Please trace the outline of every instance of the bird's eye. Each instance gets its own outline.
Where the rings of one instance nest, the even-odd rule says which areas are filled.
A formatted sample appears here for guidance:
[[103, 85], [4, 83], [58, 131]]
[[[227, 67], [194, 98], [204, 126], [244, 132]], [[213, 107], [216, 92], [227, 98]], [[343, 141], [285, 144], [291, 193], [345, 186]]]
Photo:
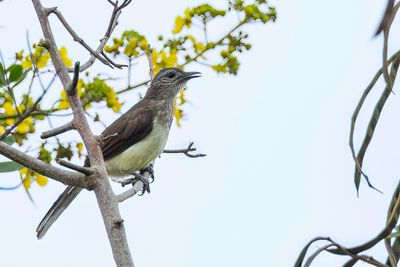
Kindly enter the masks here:
[[171, 72], [167, 74], [167, 77], [172, 79], [173, 78], [175, 77], [175, 73]]

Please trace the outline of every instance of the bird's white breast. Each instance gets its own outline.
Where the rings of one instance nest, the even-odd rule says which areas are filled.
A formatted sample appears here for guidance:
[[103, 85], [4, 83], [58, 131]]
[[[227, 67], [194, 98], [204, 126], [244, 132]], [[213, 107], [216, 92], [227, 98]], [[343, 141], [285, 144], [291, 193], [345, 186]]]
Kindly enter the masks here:
[[130, 172], [138, 171], [146, 167], [155, 159], [161, 154], [166, 144], [168, 137], [169, 127], [160, 125], [162, 124], [155, 122], [152, 131], [143, 139], [137, 143], [133, 145], [120, 154], [109, 160], [105, 162], [106, 168], [109, 175], [115, 177], [128, 176]]

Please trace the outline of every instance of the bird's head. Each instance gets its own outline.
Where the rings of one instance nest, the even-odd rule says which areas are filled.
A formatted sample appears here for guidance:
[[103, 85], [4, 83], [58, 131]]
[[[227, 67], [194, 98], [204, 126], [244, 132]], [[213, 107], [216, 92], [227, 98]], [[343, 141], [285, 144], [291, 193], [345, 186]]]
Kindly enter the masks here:
[[187, 81], [193, 78], [201, 77], [201, 72], [186, 72], [180, 69], [176, 68], [162, 68], [157, 74], [152, 81], [149, 89], [146, 96], [153, 98], [159, 99], [174, 98], [180, 90], [186, 86]]

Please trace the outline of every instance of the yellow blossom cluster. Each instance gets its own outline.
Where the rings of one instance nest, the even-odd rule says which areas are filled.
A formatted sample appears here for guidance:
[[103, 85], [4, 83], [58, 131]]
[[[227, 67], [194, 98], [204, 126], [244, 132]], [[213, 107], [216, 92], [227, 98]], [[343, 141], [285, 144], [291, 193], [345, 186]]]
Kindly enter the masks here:
[[191, 10], [187, 8], [184, 12], [184, 16], [177, 16], [175, 20], [175, 24], [174, 28], [172, 32], [175, 34], [177, 34], [182, 31], [183, 27], [186, 26], [188, 27], [186, 28], [190, 28], [192, 21], [192, 17]]
[[168, 52], [164, 50], [157, 52], [155, 48], [152, 51], [152, 60], [154, 67], [154, 73], [156, 74], [162, 68], [176, 67], [178, 63], [177, 49], [172, 49]]
[[[23, 56], [23, 50], [16, 54], [16, 60], [22, 61], [21, 62], [21, 66], [26, 69], [31, 69], [33, 64], [32, 59], [33, 59], [38, 69], [46, 67], [49, 61], [50, 57], [50, 55], [47, 50], [43, 47], [36, 45], [33, 46], [34, 50], [33, 52], [34, 53]], [[66, 48], [62, 46], [59, 50], [59, 53], [63, 61], [67, 67], [71, 67], [72, 65], [72, 60], [67, 56], [68, 52]]]
[[28, 190], [33, 182], [35, 182], [40, 186], [45, 186], [48, 182], [48, 178], [40, 174], [30, 170], [25, 167], [19, 170], [21, 178], [24, 188]]
[[[77, 85], [77, 93], [81, 100], [85, 102], [84, 108], [90, 108], [90, 102], [97, 102], [106, 101], [107, 107], [111, 108], [114, 112], [118, 112], [121, 108], [121, 104], [117, 98], [115, 90], [107, 84], [105, 80], [96, 77], [91, 81], [86, 83], [80, 78]], [[61, 92], [61, 98], [58, 105], [57, 109], [67, 109], [70, 107], [66, 92], [63, 89]]]
[[181, 90], [179, 93], [179, 95], [175, 98], [174, 107], [174, 113], [173, 113], [176, 120], [177, 126], [180, 127], [181, 125], [181, 120], [184, 116], [184, 114], [183, 109], [179, 106], [182, 106], [185, 102], [186, 104], [185, 90]]
[[[137, 32], [133, 30], [129, 30], [124, 32], [120, 38], [113, 38], [113, 44], [105, 46], [104, 49], [105, 52], [113, 54], [115, 56], [121, 53], [121, 52], [130, 58], [133, 57], [137, 57], [147, 52], [148, 48], [148, 43], [145, 37]], [[119, 50], [123, 48], [123, 51]]]
[[[9, 126], [14, 124], [18, 113], [10, 97], [6, 97], [4, 102], [0, 106], [1, 109], [3, 109], [2, 114], [7, 115], [14, 116], [16, 117], [11, 117], [4, 120], [4, 122], [0, 122], [2, 124], [0, 128], [0, 132], [2, 131], [4, 132], [6, 126]], [[33, 133], [35, 130], [33, 121], [32, 117], [28, 117], [24, 120], [17, 126], [16, 131], [19, 135], [20, 134], [24, 135], [28, 133]], [[26, 107], [23, 103], [18, 106], [18, 110], [21, 114], [25, 111]], [[31, 98], [28, 98], [29, 102], [33, 102]]]

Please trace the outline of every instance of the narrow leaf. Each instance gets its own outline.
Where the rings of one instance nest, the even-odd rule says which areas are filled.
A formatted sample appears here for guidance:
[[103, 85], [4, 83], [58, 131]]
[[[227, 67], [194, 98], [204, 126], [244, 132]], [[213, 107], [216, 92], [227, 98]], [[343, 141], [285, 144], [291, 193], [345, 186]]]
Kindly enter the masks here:
[[10, 172], [14, 171], [19, 170], [22, 168], [18, 163], [11, 161], [7, 161], [9, 162], [0, 162], [0, 173], [5, 172]]

